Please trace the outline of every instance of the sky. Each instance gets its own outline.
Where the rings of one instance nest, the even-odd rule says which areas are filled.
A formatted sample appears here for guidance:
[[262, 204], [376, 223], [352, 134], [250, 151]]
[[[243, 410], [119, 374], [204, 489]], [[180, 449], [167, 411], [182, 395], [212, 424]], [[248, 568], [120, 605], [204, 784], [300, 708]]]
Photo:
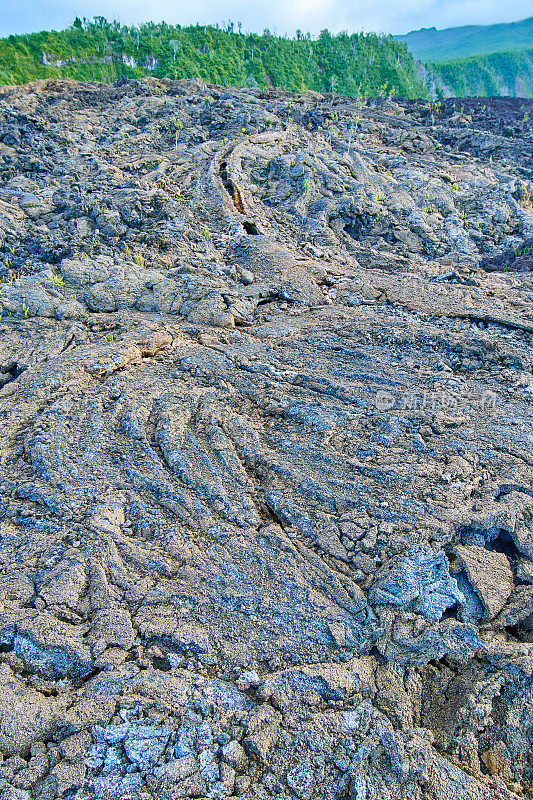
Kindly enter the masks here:
[[244, 31], [261, 32], [265, 27], [278, 34], [293, 34], [298, 28], [306, 32], [317, 33], [325, 27], [335, 33], [341, 30], [400, 34], [423, 27], [443, 28], [462, 25], [518, 21], [532, 15], [532, 0], [508, 0], [502, 8], [501, 0], [373, 0], [269, 0], [265, 3], [252, 3], [248, 0], [187, 0], [106, 0], [0, 0], [0, 36], [16, 33], [24, 33], [46, 29], [60, 29], [69, 26], [76, 15], [90, 18], [97, 15], [105, 16], [109, 20], [116, 19], [125, 24], [135, 24], [150, 20], [179, 24], [241, 22]]

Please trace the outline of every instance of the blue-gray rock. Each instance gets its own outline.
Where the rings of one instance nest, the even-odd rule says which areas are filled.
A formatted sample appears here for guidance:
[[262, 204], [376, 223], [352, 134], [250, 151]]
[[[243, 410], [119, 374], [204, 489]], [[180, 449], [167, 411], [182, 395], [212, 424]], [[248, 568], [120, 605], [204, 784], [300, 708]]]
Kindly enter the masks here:
[[444, 552], [433, 552], [428, 546], [419, 546], [410, 549], [380, 572], [373, 583], [369, 595], [369, 600], [371, 604], [390, 606], [399, 609], [410, 609], [430, 620], [437, 621], [441, 619], [445, 611], [456, 604], [464, 602], [464, 597], [458, 588], [456, 579], [450, 575], [449, 563]]

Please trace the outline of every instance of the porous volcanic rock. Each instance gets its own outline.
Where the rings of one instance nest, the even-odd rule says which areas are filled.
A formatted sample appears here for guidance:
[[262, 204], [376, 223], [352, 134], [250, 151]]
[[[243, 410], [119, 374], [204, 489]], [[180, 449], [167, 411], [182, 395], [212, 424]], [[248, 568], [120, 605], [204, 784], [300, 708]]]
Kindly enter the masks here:
[[533, 448], [532, 101], [447, 101], [438, 109], [416, 101], [366, 100], [145, 79], [110, 85], [49, 81], [0, 90], [0, 795], [11, 800], [129, 800], [242, 797], [246, 800], [515, 800], [533, 796]]

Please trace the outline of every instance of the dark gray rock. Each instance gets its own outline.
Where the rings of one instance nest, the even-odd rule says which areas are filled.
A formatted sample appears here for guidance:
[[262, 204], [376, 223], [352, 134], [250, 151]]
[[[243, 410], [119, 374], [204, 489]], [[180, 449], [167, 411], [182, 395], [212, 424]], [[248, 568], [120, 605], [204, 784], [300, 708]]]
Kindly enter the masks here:
[[533, 551], [531, 281], [529, 265], [531, 127], [517, 101], [468, 101], [468, 120], [446, 100], [434, 125], [424, 102], [335, 98], [153, 79], [108, 85], [49, 82], [0, 90], [0, 746], [0, 794], [25, 800], [151, 800], [203, 797], [416, 800], [516, 800], [530, 792]]

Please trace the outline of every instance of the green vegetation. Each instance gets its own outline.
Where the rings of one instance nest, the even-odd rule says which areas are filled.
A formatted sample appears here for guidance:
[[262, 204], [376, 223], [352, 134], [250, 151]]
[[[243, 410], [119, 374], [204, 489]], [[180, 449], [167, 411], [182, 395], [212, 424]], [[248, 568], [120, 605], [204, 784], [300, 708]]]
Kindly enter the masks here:
[[396, 95], [407, 97], [428, 97], [417, 71], [415, 61], [405, 45], [392, 37], [373, 34], [330, 34], [326, 29], [316, 38], [299, 32], [293, 39], [275, 36], [266, 30], [262, 35], [235, 32], [232, 25], [225, 29], [211, 26], [174, 26], [164, 23], [147, 23], [137, 27], [129, 27], [97, 17], [92, 21], [78, 20], [67, 30], [11, 36], [0, 41], [0, 84], [20, 84], [39, 78], [68, 78], [113, 82], [122, 77], [197, 78], [214, 84], [267, 88], [272, 86], [298, 92], [309, 90], [337, 93], [353, 96]]
[[138, 266], [146, 268], [148, 265], [148, 263], [146, 259], [142, 254], [143, 253], [134, 253], [133, 255], [133, 259], [134, 261]]
[[426, 72], [425, 84], [436, 97], [453, 96], [533, 96], [533, 16], [520, 22], [483, 26], [466, 26], [439, 30], [432, 28], [415, 31], [395, 38], [407, 45], [415, 57], [423, 63], [422, 69]]
[[485, 26], [464, 26], [438, 30], [434, 28], [422, 29], [395, 37], [407, 45], [417, 59], [432, 63], [463, 59], [473, 56], [533, 49], [533, 16], [523, 21]]
[[434, 85], [438, 96], [498, 96], [533, 97], [533, 49], [521, 52], [505, 52], [454, 60], [447, 62], [424, 65], [428, 71], [429, 83]]
[[[425, 29], [399, 37], [344, 33], [333, 35], [324, 29], [316, 39], [299, 31], [294, 38], [277, 37], [266, 31], [262, 34], [244, 34], [230, 26], [224, 29], [214, 26], [174, 26], [164, 23], [146, 23], [138, 27], [129, 27], [97, 17], [91, 21], [78, 19], [66, 30], [11, 36], [0, 40], [0, 84], [21, 84], [40, 78], [73, 78], [79, 80], [114, 82], [122, 77], [193, 78], [220, 85], [267, 88], [278, 87], [297, 92], [309, 90], [354, 96], [394, 95], [411, 98], [429, 96], [427, 86], [433, 96], [533, 96], [533, 19], [507, 25], [473, 26], [443, 30]], [[408, 45], [416, 56], [428, 62], [422, 68], [426, 75], [423, 81]], [[183, 123], [177, 119], [175, 134], [177, 144]], [[432, 117], [439, 117], [440, 105], [433, 104]], [[507, 46], [507, 52], [495, 52], [503, 43]]]

